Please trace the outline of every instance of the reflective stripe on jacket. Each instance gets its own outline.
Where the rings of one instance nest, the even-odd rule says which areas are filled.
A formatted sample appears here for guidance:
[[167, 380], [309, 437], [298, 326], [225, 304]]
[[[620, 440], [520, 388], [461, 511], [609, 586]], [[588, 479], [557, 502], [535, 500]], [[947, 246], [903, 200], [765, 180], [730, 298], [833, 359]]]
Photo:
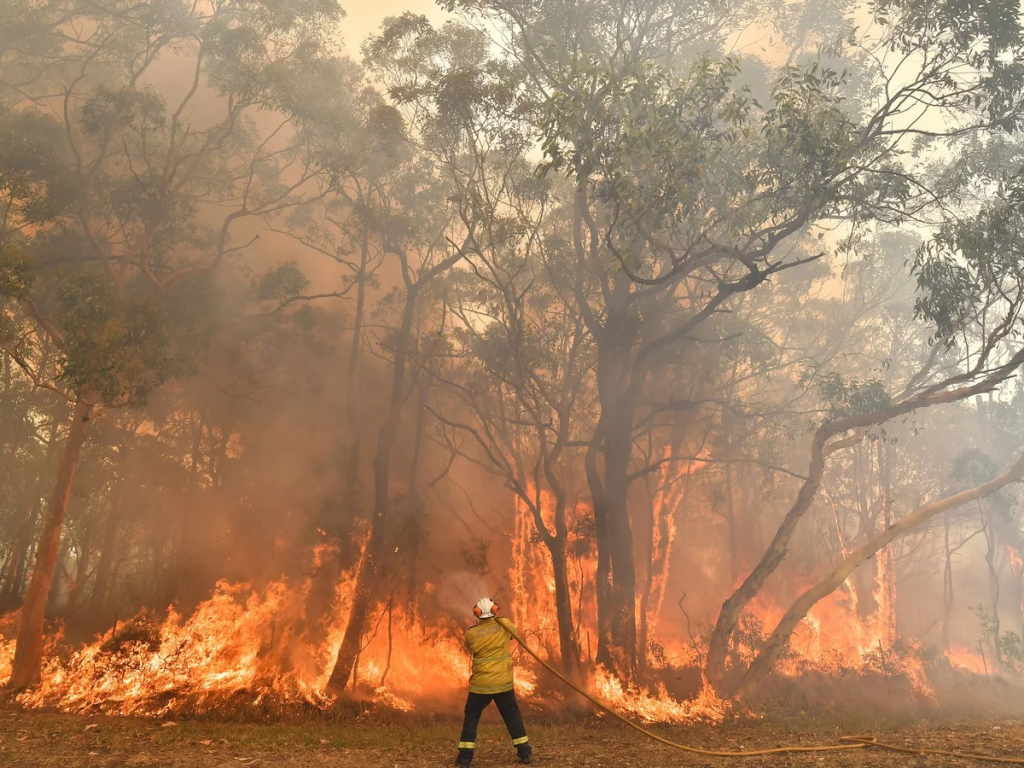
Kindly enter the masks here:
[[513, 690], [513, 669], [510, 651], [510, 635], [492, 618], [480, 620], [478, 624], [467, 631], [463, 642], [473, 655], [473, 669], [470, 681], [470, 692], [480, 694], [495, 694]]

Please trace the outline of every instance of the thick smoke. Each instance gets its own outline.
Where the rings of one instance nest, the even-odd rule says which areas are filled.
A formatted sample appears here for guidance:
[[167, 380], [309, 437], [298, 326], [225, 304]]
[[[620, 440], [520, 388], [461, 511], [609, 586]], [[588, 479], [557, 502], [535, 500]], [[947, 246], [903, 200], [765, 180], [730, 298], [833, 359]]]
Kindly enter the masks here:
[[[1024, 673], [1024, 514], [1017, 485], [1024, 419], [1017, 336], [1024, 286], [1016, 259], [1022, 157], [1015, 133], [1020, 99], [999, 68], [1023, 47], [983, 29], [978, 36], [1006, 49], [980, 63], [969, 41], [950, 41], [948, 73], [914, 70], [924, 31], [909, 8], [858, 33], [859, 5], [814, 0], [769, 12], [752, 4], [653, 3], [645, 21], [625, 2], [584, 3], [475, 2], [435, 20], [399, 15], [360, 39], [330, 2], [187, 11], [162, 0], [144, 6], [187, 14], [190, 34], [157, 13], [127, 20], [75, 5], [73, 24], [44, 2], [36, 15], [7, 2], [0, 13], [33, 33], [0, 57], [0, 677], [26, 689], [25, 704], [128, 713], [233, 704], [326, 706], [350, 696], [400, 710], [452, 704], [469, 668], [458, 640], [479, 597], [492, 596], [545, 656], [631, 713], [648, 720], [722, 719], [727, 699], [838, 704], [845, 684], [863, 709], [949, 706], [957, 689], [963, 706], [985, 707], [988, 684], [1016, 686]], [[521, 658], [520, 693], [535, 704], [565, 701], [556, 684]], [[794, 605], [865, 548], [872, 549], [783, 632]], [[44, 615], [34, 666], [14, 660], [16, 635]], [[883, 544], [872, 546], [923, 509], [977, 491]], [[975, 83], [962, 105], [949, 72]], [[934, 103], [909, 105], [916, 86], [935, 90]], [[884, 85], [907, 82], [905, 97], [884, 99]], [[87, 667], [97, 672], [89, 692], [74, 683]]]

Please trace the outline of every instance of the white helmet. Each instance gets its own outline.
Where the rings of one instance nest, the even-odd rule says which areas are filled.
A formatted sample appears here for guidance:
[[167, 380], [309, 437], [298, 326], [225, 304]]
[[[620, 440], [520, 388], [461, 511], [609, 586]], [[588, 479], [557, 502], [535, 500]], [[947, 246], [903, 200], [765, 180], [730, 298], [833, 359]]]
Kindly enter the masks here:
[[481, 598], [476, 604], [473, 610], [474, 615], [479, 619], [493, 618], [499, 608], [500, 607], [489, 598]]

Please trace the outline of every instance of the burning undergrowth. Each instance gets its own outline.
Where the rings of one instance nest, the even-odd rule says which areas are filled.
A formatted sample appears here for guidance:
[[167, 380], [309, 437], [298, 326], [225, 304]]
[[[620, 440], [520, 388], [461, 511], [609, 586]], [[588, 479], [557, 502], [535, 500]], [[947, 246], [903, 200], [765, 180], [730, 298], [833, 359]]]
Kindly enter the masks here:
[[[304, 595], [277, 581], [261, 592], [221, 582], [214, 595], [186, 619], [171, 608], [162, 619], [145, 611], [74, 652], [51, 645], [41, 684], [17, 697], [27, 708], [54, 708], [65, 712], [160, 716], [175, 714], [274, 713], [330, 709], [336, 700], [326, 689], [330, 666], [345, 626], [333, 626], [323, 647], [310, 646], [287, 618], [301, 619], [294, 607]], [[455, 633], [424, 628], [395, 607], [386, 606], [377, 630], [365, 643], [359, 659], [357, 697], [382, 709], [404, 712], [449, 710], [462, 693], [469, 674], [469, 661]], [[600, 676], [594, 681], [596, 692], [619, 704], [623, 711], [647, 721], [721, 720], [728, 708], [715, 698], [677, 703], [662, 688], [654, 693], [622, 691], [611, 677]], [[537, 690], [537, 675], [522, 657], [517, 675], [517, 693], [529, 704]], [[8, 638], [0, 648], [0, 671], [9, 675], [14, 642]]]
[[7, 680], [10, 676], [12, 670], [15, 645], [14, 641], [17, 628], [17, 623], [20, 617], [18, 611], [0, 617], [0, 680]]
[[[375, 606], [343, 702], [328, 690], [328, 681], [346, 629], [354, 585], [353, 572], [344, 572], [334, 584], [329, 608], [315, 608], [315, 569], [297, 580], [279, 579], [258, 589], [247, 583], [218, 582], [212, 595], [187, 616], [172, 607], [159, 614], [145, 610], [76, 649], [55, 632], [48, 643], [41, 683], [17, 696], [21, 706], [84, 714], [163, 716], [209, 716], [264, 719], [299, 714], [453, 714], [460, 711], [471, 662], [461, 643], [464, 617], [455, 610], [484, 587], [472, 578], [449, 574], [453, 584], [426, 584], [415, 607], [392, 598]], [[862, 619], [847, 597], [839, 593], [817, 604], [798, 628], [769, 681], [745, 704], [760, 712], [781, 704], [788, 711], [836, 711], [840, 708], [895, 712], [934, 710], [945, 703], [961, 678], [981, 690], [989, 672], [977, 655], [964, 649], [942, 656], [892, 636], [883, 615]], [[588, 690], [623, 714], [646, 723], [721, 722], [743, 709], [715, 695], [701, 675], [712, 627], [697, 621], [682, 641], [659, 634], [672, 625], [664, 610], [651, 611], [646, 662], [639, 687], [626, 687], [594, 664], [589, 642], [597, 627], [582, 621], [576, 632], [586, 653], [581, 659]], [[559, 656], [554, 584], [549, 565], [520, 511], [510, 572], [512, 618], [530, 644], [555, 664]], [[525, 706], [536, 714], [562, 715], [576, 708], [565, 688], [522, 651], [516, 651], [516, 691]], [[763, 649], [782, 611], [766, 598], [756, 601], [734, 635], [728, 662], [737, 677]], [[579, 615], [593, 616], [594, 557], [582, 552], [569, 587]], [[11, 675], [17, 615], [0, 618], [0, 681]], [[326, 548], [313, 550], [314, 567], [322, 563]]]
[[[219, 583], [213, 595], [186, 618], [171, 608], [163, 617], [145, 611], [80, 648], [68, 649], [56, 635], [48, 647], [42, 683], [16, 697], [23, 707], [109, 715], [270, 717], [338, 711], [336, 698], [325, 690], [331, 664], [344, 630], [344, 621], [336, 622], [321, 645], [310, 645], [302, 628], [302, 607], [308, 584], [294, 588], [280, 580], [259, 591], [246, 584]], [[821, 628], [820, 619], [807, 622], [804, 634], [819, 632], [812, 644], [833, 649], [816, 657], [801, 651], [798, 637], [777, 674], [750, 703], [755, 709], [784, 703], [788, 711], [835, 711], [836, 703], [854, 699], [880, 712], [911, 703], [922, 712], [940, 705], [957, 681], [985, 679], [911, 644], [869, 647], [850, 657], [840, 652], [841, 644]], [[359, 683], [347, 703], [380, 712], [450, 713], [456, 711], [469, 674], [469, 662], [454, 629], [428, 628], [396, 605], [381, 606], [375, 630], [364, 642], [356, 672]], [[600, 670], [589, 677], [589, 690], [624, 714], [644, 722], [721, 722], [736, 712], [731, 702], [718, 698], [702, 680], [698, 664], [703, 653], [702, 634], [696, 634], [688, 647], [658, 649], [647, 675], [649, 686], [631, 691]], [[558, 712], [566, 698], [549, 677], [520, 652], [517, 670], [517, 690], [525, 705], [537, 712]], [[750, 620], [736, 639], [733, 662], [741, 665], [765, 639], [759, 620]], [[10, 674], [17, 615], [8, 615], [0, 625], [0, 679]], [[342, 586], [336, 600], [341, 607], [347, 599]], [[940, 694], [932, 680], [939, 679]]]
[[[31, 708], [50, 707], [69, 712], [129, 715], [164, 715], [175, 711], [202, 714], [226, 709], [277, 710], [288, 708], [327, 709], [335, 699], [325, 692], [330, 660], [345, 627], [332, 627], [327, 640], [319, 647], [307, 644], [300, 629], [303, 589], [293, 590], [282, 580], [259, 592], [244, 584], [218, 583], [215, 594], [186, 619], [171, 608], [163, 618], [144, 611], [79, 650], [51, 653], [44, 665], [42, 683], [17, 697], [20, 703]], [[446, 691], [468, 676], [468, 662], [453, 641], [446, 641], [406, 622], [396, 609], [388, 624], [401, 624], [401, 632], [371, 638], [363, 652], [358, 673], [373, 702], [400, 711], [412, 710], [411, 698], [421, 698], [430, 687]], [[0, 664], [12, 653], [13, 641], [7, 641], [0, 652]]]
[[[392, 597], [375, 608], [343, 700], [328, 690], [328, 681], [346, 629], [354, 585], [353, 571], [340, 574], [327, 607], [316, 607], [316, 574], [328, 550], [322, 545], [312, 552], [314, 569], [295, 581], [281, 578], [258, 589], [247, 583], [218, 582], [212, 595], [186, 616], [173, 606], [159, 614], [146, 609], [80, 647], [72, 647], [58, 631], [49, 640], [40, 684], [16, 696], [21, 706], [84, 714], [221, 717], [259, 719], [315, 714], [453, 714], [460, 710], [471, 662], [460, 641], [464, 626], [455, 609], [485, 587], [466, 574], [449, 574], [450, 585], [424, 584], [422, 598], [414, 607]], [[847, 595], [839, 592], [816, 605], [798, 628], [769, 681], [743, 703], [757, 712], [780, 706], [791, 712], [928, 712], [944, 705], [960, 679], [982, 691], [989, 672], [978, 655], [961, 648], [945, 656], [893, 636], [884, 612], [862, 619]], [[687, 619], [687, 640], [681, 641], [658, 634], [672, 623], [663, 609], [651, 612], [642, 684], [631, 688], [593, 664], [589, 641], [598, 628], [583, 621], [577, 631], [584, 642], [583, 675], [590, 692], [626, 716], [647, 723], [721, 722], [746, 710], [714, 694], [702, 676], [712, 626]], [[512, 617], [529, 643], [554, 664], [559, 657], [554, 583], [548, 562], [526, 522], [526, 514], [519, 510], [510, 571]], [[534, 714], [562, 715], [576, 709], [570, 694], [525, 652], [517, 650], [516, 694]], [[761, 651], [782, 610], [767, 598], [757, 600], [734, 634], [727, 665], [736, 679]], [[585, 552], [579, 557], [569, 592], [582, 613], [593, 617], [594, 557]], [[13, 614], [0, 620], [0, 681], [10, 676], [18, 616]]]

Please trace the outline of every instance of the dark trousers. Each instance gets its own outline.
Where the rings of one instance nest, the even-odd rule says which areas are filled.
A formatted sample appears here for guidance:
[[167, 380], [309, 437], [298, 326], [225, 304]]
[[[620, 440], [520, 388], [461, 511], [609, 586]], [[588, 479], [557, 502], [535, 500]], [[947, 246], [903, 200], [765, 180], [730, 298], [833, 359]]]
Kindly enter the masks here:
[[472, 758], [475, 745], [478, 725], [483, 712], [493, 700], [503, 720], [514, 745], [521, 754], [529, 752], [528, 740], [525, 727], [514, 693], [512, 690], [496, 694], [481, 694], [470, 692], [466, 703], [464, 722], [459, 747], [460, 761], [465, 760], [467, 765]]

